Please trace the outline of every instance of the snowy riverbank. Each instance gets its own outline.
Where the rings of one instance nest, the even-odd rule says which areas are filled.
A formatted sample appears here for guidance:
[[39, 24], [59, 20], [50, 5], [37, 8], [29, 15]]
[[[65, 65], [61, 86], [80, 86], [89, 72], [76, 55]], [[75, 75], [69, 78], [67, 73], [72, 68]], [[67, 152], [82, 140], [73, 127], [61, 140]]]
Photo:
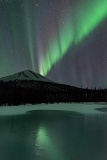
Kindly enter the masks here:
[[6, 106], [0, 107], [0, 116], [5, 115], [17, 115], [24, 114], [29, 111], [42, 110], [51, 110], [66, 111], [70, 111], [77, 112], [83, 114], [107, 114], [101, 111], [96, 109], [100, 109], [107, 108], [107, 105], [103, 103], [78, 103], [80, 104], [76, 103], [70, 103], [72, 104], [68, 103], [69, 104], [62, 103], [58, 103], [60, 104], [47, 104], [35, 105], [31, 105], [27, 104], [29, 105], [15, 106]]

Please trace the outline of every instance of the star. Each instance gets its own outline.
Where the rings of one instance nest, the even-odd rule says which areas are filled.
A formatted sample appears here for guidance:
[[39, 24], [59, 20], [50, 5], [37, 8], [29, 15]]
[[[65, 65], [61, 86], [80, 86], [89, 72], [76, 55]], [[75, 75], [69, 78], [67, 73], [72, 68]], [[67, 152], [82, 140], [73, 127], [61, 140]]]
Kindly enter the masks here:
[[39, 6], [36, 2], [36, 7], [40, 7]]

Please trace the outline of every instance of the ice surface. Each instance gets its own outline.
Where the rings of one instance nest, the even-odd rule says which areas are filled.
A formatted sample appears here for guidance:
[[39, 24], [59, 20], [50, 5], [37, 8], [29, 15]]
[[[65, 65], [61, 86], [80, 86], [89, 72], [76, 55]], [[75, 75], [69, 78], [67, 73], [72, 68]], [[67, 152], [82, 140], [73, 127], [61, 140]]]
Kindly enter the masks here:
[[31, 105], [27, 104], [29, 105], [12, 106], [1, 106], [0, 109], [0, 116], [3, 115], [17, 115], [24, 114], [29, 111], [42, 110], [53, 110], [57, 111], [55, 110], [62, 111], [70, 111], [77, 112], [83, 114], [87, 114], [91, 115], [98, 114], [107, 114], [105, 113], [97, 110], [95, 109], [102, 108], [107, 108], [107, 105], [106, 104], [86, 103], [70, 103], [72, 104], [68, 103], [69, 104], [62, 103], [58, 103], [60, 104], [45, 104], [35, 105]]

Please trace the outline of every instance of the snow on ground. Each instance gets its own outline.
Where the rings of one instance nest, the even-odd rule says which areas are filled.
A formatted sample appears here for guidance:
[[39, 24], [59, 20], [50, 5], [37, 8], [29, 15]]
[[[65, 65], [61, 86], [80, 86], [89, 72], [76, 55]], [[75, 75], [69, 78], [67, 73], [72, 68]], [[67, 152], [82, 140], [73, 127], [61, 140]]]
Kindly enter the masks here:
[[92, 114], [90, 115], [97, 114], [107, 114], [105, 113], [97, 110], [95, 109], [103, 108], [107, 108], [107, 105], [102, 103], [101, 104], [99, 103], [78, 103], [80, 104], [76, 103], [61, 103], [57, 104], [43, 104], [35, 105], [31, 105], [27, 104], [29, 105], [12, 106], [1, 106], [0, 109], [0, 116], [7, 115], [17, 115], [24, 114], [29, 111], [40, 110], [53, 110], [57, 111], [55, 110], [62, 111], [70, 111], [77, 112], [83, 114], [89, 114], [87, 115]]

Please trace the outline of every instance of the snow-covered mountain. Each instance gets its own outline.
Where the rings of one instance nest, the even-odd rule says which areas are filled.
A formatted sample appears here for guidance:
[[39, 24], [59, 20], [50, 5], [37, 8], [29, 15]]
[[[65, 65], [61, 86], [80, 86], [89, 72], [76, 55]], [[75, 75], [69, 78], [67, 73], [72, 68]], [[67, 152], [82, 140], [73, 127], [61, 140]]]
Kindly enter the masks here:
[[24, 70], [26, 71], [22, 71], [15, 74], [11, 75], [1, 78], [0, 77], [0, 81], [6, 81], [4, 82], [13, 81], [20, 81], [21, 79], [21, 81], [25, 80], [23, 81], [28, 80], [40, 81], [45, 82], [51, 82], [53, 81], [49, 80], [43, 76], [39, 74], [29, 70]]
[[29, 70], [25, 70], [18, 73], [1, 78], [0, 79], [0, 105], [14, 105], [29, 104], [48, 103], [70, 102], [98, 102], [107, 102], [107, 90], [94, 90], [78, 88], [73, 86], [68, 86], [70, 85], [56, 83], [49, 80], [43, 76], [37, 73], [33, 72]]

